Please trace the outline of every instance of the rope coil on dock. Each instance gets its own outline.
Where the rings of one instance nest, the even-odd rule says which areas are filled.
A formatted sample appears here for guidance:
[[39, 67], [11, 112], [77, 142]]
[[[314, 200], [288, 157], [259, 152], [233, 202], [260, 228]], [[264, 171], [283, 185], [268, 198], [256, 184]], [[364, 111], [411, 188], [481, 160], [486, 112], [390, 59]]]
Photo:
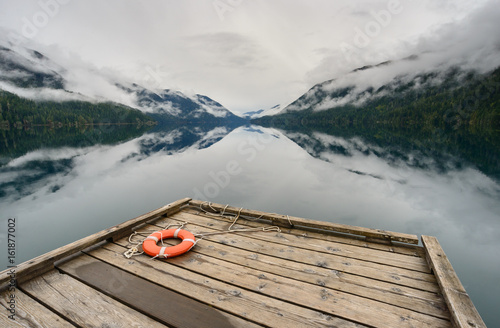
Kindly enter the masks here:
[[[269, 232], [274, 231], [279, 233], [281, 230], [278, 226], [274, 226], [253, 228], [233, 229], [233, 227], [239, 218], [243, 208], [240, 208], [233, 221], [226, 231], [208, 232], [194, 234], [186, 230], [181, 229], [189, 223], [187, 222], [176, 224], [169, 224], [162, 230], [151, 232], [149, 236], [136, 243], [132, 241], [133, 237], [138, 234], [135, 230], [129, 237], [129, 243], [134, 245], [124, 252], [124, 256], [128, 258], [146, 253], [148, 255], [152, 256], [152, 259], [159, 258], [168, 258], [181, 255], [192, 249], [199, 241], [208, 236], [240, 232], [258, 232], [256, 231]], [[181, 243], [174, 246], [165, 246], [163, 240], [170, 238], [178, 238], [183, 239]], [[231, 219], [233, 219], [223, 214], [228, 206], [227, 204], [221, 213], [215, 213], [204, 210], [200, 204], [200, 209], [204, 212], [211, 215], [215, 215]], [[207, 203], [212, 210], [217, 211], [211, 205], [211, 203]], [[178, 226], [178, 229], [168, 229], [172, 226]], [[138, 250], [142, 244], [142, 252]], [[156, 244], [161, 241], [161, 247]], [[293, 224], [290, 221], [290, 224], [293, 228]]]

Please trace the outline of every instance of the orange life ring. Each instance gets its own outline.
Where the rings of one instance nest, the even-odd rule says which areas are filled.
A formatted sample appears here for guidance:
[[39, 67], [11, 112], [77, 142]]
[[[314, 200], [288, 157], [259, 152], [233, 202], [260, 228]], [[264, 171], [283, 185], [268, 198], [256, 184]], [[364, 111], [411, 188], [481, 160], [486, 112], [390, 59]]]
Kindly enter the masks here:
[[[179, 229], [172, 229], [157, 231], [153, 233], [144, 240], [142, 247], [144, 252], [149, 255], [155, 257], [161, 258], [174, 257], [186, 253], [197, 243], [194, 236], [191, 232]], [[178, 238], [183, 239], [181, 243], [177, 245], [168, 247], [165, 246], [161, 247], [156, 244], [163, 239], [167, 239], [169, 238]]]

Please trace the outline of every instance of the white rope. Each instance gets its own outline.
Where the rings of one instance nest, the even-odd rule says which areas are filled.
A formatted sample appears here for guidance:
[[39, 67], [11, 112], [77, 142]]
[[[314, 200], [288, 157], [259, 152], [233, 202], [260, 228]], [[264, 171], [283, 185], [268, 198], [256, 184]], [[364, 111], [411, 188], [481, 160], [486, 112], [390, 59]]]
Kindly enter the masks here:
[[[213, 207], [211, 202], [205, 201], [201, 203], [200, 203], [199, 207], [201, 211], [208, 215], [217, 216], [223, 217], [229, 219], [233, 219], [235, 216], [238, 217], [242, 215], [240, 214], [243, 209], [241, 207], [237, 215], [225, 214], [226, 209], [229, 207], [229, 204], [225, 205], [225, 206], [222, 211], [223, 212], [219, 212]], [[258, 217], [255, 217], [245, 216], [245, 219], [252, 221], [261, 219], [264, 215], [265, 214], [263, 214]], [[214, 212], [210, 212], [203, 208], [204, 203], [208, 205]]]
[[[189, 239], [187, 240], [193, 242], [191, 248], [195, 246], [197, 242], [208, 236], [223, 234], [242, 232], [269, 232], [274, 231], [280, 233], [281, 229], [277, 226], [249, 228], [233, 229], [234, 226], [241, 215], [242, 208], [240, 208], [237, 214], [233, 217], [235, 218], [224, 215], [226, 210], [229, 205], [225, 206], [222, 212], [219, 212], [213, 207], [211, 202], [204, 202], [200, 204], [200, 210], [207, 214], [222, 217], [233, 220], [231, 224], [226, 231], [221, 231], [192, 234], [199, 239], [194, 241]], [[130, 258], [133, 256], [143, 254], [145, 251], [139, 252], [138, 247], [148, 238], [158, 241], [156, 237], [146, 237], [126, 251], [124, 253], [125, 257]], [[185, 221], [180, 223], [170, 223], [162, 230], [166, 230], [173, 226], [179, 226], [174, 236], [177, 236], [177, 233], [189, 222]], [[129, 237], [129, 243], [134, 244], [132, 238], [138, 233], [135, 230]], [[215, 212], [209, 212], [202, 207], [206, 203]], [[167, 258], [161, 253], [151, 258], [154, 259], [160, 257]], [[162, 245], [162, 250], [166, 247], [161, 237], [159, 240]], [[290, 225], [294, 227], [288, 215], [287, 216]], [[251, 218], [257, 220], [263, 217], [264, 213], [257, 218]], [[149, 236], [155, 232], [152, 232], [148, 234]], [[145, 234], [148, 232], [142, 232]]]
[[224, 216], [225, 211], [229, 205], [228, 203], [224, 208], [221, 214], [221, 216]]
[[231, 225], [229, 226], [228, 231], [232, 231], [232, 228], [236, 222], [239, 218], [242, 210], [244, 208], [240, 208], [240, 210], [239, 210], [237, 215]]
[[[144, 251], [139, 252], [139, 246], [142, 246], [143, 242], [148, 239], [150, 239], [155, 240], [156, 244], [159, 240], [160, 241], [162, 245], [162, 247], [166, 247], [166, 246], [163, 241], [163, 239], [160, 239], [150, 235], [155, 233], [160, 231], [156, 230], [152, 232], [143, 232], [144, 234], [148, 234], [148, 237], [143, 238], [143, 239], [138, 242], [135, 242], [132, 240], [134, 236], [138, 234], [136, 230], [128, 237], [129, 244], [130, 244], [134, 245], [124, 252], [124, 256], [128, 258], [139, 255], [144, 254]], [[172, 226], [179, 226], [178, 230], [183, 228], [187, 223], [186, 220], [185, 222], [177, 223], [171, 223], [166, 226], [163, 230], [167, 230], [168, 229]]]
[[[200, 210], [201, 210], [205, 213], [211, 215], [218, 216], [222, 216], [222, 214], [218, 213], [217, 210], [212, 207], [212, 203], [207, 201], [200, 203]], [[203, 208], [203, 204], [205, 204], [206, 203], [214, 212], [210, 212], [204, 209]], [[225, 210], [227, 207], [227, 206], [223, 209]], [[215, 211], [217, 213], [214, 213]]]
[[269, 232], [274, 231], [279, 233], [282, 230], [277, 226], [271, 226], [269, 227], [250, 228], [244, 229], [238, 229], [222, 231], [212, 232], [194, 234], [195, 237], [199, 238], [199, 240], [200, 240], [208, 236], [223, 234], [235, 233], [244, 232], [256, 232], [260, 231], [263, 232]]
[[[133, 256], [140, 255], [144, 253], [143, 251], [139, 252], [138, 247], [143, 244], [144, 239], [143, 239], [134, 246], [131, 247], [131, 248], [124, 252], [124, 256], [128, 258], [130, 258]], [[134, 236], [138, 233], [135, 231], [129, 236], [128, 240], [130, 244], [135, 244], [132, 241], [133, 236]]]

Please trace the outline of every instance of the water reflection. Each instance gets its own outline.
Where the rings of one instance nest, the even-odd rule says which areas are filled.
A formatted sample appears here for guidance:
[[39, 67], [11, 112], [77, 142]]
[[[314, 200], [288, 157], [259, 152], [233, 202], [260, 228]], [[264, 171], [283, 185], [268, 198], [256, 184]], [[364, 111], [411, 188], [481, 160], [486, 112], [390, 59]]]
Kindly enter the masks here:
[[[107, 129], [107, 133], [114, 133], [114, 137], [102, 138], [96, 138], [94, 134], [72, 138], [64, 139], [69, 136], [64, 131], [60, 131], [62, 136], [56, 140], [67, 140], [60, 148], [53, 144], [45, 149], [44, 143], [38, 144], [38, 149], [32, 151], [26, 150], [22, 147], [15, 147], [10, 151], [5, 151], [1, 154], [5, 164], [0, 167], [0, 200], [7, 201], [16, 201], [42, 191], [46, 193], [55, 193], [72, 179], [77, 177], [78, 170], [77, 163], [82, 164], [81, 159], [95, 152], [103, 154], [115, 146], [129, 139], [129, 135], [118, 128]], [[167, 155], [173, 155], [189, 150], [197, 150], [207, 148], [224, 138], [235, 127], [218, 126], [214, 127], [200, 126], [190, 127], [184, 126], [167, 130], [162, 130], [146, 134], [137, 139], [133, 142], [134, 146], [124, 153], [120, 162], [139, 161], [159, 153]], [[26, 139], [34, 138], [32, 134], [26, 134]], [[102, 168], [105, 156], [99, 162]], [[67, 147], [66, 144], [73, 144], [73, 147]], [[32, 145], [29, 141], [24, 143]], [[77, 142], [71, 141], [76, 138]]]
[[156, 153], [161, 152], [167, 155], [171, 155], [183, 152], [189, 149], [202, 149], [207, 148], [216, 143], [226, 136], [235, 127], [223, 126], [184, 126], [170, 130], [164, 130], [149, 134], [139, 139], [139, 150], [126, 159], [134, 158], [138, 160], [146, 158]]
[[[500, 230], [500, 188], [497, 177], [499, 152], [479, 155], [490, 146], [482, 146], [483, 150], [468, 151], [466, 146], [444, 147], [442, 142], [431, 146], [429, 139], [404, 140], [379, 133], [362, 135], [350, 132], [332, 133], [312, 131], [286, 131], [255, 126], [239, 127], [180, 127], [148, 132], [134, 139], [125, 139], [116, 143], [32, 150], [10, 160], [0, 168], [0, 193], [1, 220], [15, 216], [19, 221], [18, 258], [20, 262], [183, 197], [204, 197], [210, 201], [308, 218], [402, 232], [437, 236], [477, 307], [489, 326], [500, 325], [495, 317], [500, 287], [495, 281], [500, 268], [498, 234]], [[1, 248], [5, 243], [4, 228], [7, 222], [2, 222]], [[456, 154], [476, 154], [477, 162], [471, 161], [471, 155], [460, 156]], [[6, 258], [0, 258], [0, 267], [6, 267]]]
[[[294, 132], [282, 132], [285, 136], [299, 145], [312, 156], [331, 164], [330, 171], [345, 171], [330, 182], [341, 186], [345, 190], [356, 190], [361, 193], [364, 186], [369, 188], [369, 193], [377, 195], [393, 205], [402, 202], [409, 207], [406, 211], [418, 210], [427, 214], [426, 218], [420, 217], [408, 223], [415, 227], [407, 226], [405, 230], [412, 230], [417, 234], [421, 232], [427, 222], [434, 220], [438, 222], [441, 217], [455, 218], [455, 223], [463, 229], [460, 234], [464, 241], [481, 244], [496, 243], [492, 227], [499, 228], [500, 198], [500, 186], [496, 180], [483, 174], [472, 164], [444, 153], [437, 157], [425, 157], [420, 149], [413, 149], [407, 153], [398, 146], [388, 145], [384, 148], [365, 142], [361, 137], [343, 138], [317, 132], [310, 134]], [[441, 230], [438, 224], [433, 224], [424, 229], [438, 234]], [[475, 234], [479, 226], [491, 227]], [[318, 180], [328, 178], [318, 171]], [[401, 211], [401, 217], [408, 217], [407, 212]], [[373, 197], [363, 197], [363, 199], [372, 199]], [[377, 220], [377, 225], [382, 221]]]

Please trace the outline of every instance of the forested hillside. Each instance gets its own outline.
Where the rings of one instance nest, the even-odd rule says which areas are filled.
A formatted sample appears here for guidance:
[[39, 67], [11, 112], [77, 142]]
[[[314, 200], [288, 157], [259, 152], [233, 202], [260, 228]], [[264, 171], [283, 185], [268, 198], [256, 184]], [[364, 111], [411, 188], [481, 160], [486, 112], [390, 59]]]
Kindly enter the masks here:
[[97, 103], [78, 101], [67, 101], [63, 102], [49, 101], [35, 101], [23, 98], [8, 92], [0, 90], [0, 126], [4, 128], [41, 125], [70, 126], [74, 126], [92, 124], [115, 123], [129, 123], [154, 124], [155, 121], [141, 111], [120, 105], [111, 103]]
[[[428, 74], [419, 76], [417, 81], [425, 87], [415, 87], [416, 82], [400, 83], [396, 86], [392, 85], [390, 92], [383, 92], [390, 86], [385, 86], [376, 91], [370, 90], [374, 96], [359, 106], [349, 104], [324, 110], [318, 110], [313, 106], [300, 111], [288, 111], [282, 114], [254, 120], [258, 123], [280, 126], [288, 125], [325, 126], [331, 125], [340, 126], [360, 126], [387, 125], [397, 127], [417, 126], [431, 129], [435, 128], [454, 129], [464, 128], [500, 131], [500, 68], [487, 75], [479, 75], [471, 72], [467, 76], [457, 79], [458, 71], [450, 71], [441, 84], [425, 84], [426, 80], [435, 78], [434, 74]], [[351, 90], [347, 88], [335, 92], [342, 93], [347, 93]], [[318, 91], [317, 98], [323, 96]], [[297, 100], [304, 102], [306, 98]]]

